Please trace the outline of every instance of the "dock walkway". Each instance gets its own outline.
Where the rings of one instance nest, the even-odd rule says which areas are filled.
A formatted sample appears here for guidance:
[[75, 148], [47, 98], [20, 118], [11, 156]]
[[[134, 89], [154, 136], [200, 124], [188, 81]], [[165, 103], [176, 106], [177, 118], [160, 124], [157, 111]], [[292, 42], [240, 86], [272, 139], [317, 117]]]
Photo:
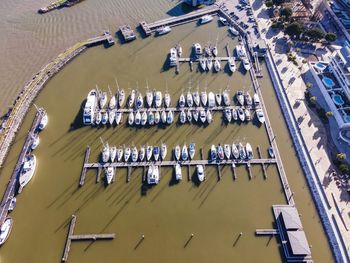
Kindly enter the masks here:
[[104, 33], [102, 35], [91, 38], [86, 41], [86, 45], [92, 45], [99, 44], [105, 42], [106, 42], [110, 45], [113, 45], [115, 43], [113, 38], [109, 31], [104, 31]]
[[30, 148], [33, 142], [33, 135], [37, 132], [37, 128], [45, 111], [41, 107], [36, 114], [31, 127], [29, 131], [21, 152], [18, 159], [9, 181], [5, 192], [1, 201], [0, 208], [0, 226], [3, 224], [8, 214], [8, 210], [12, 197], [14, 197], [16, 193], [17, 179], [23, 163], [25, 158], [30, 150]]

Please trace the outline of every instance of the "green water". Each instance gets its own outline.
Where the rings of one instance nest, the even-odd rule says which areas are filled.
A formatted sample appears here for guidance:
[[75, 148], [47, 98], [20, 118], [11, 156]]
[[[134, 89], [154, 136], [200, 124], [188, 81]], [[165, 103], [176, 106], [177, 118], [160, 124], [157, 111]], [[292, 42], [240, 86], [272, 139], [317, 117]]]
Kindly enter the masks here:
[[[160, 184], [147, 191], [146, 195], [141, 194], [142, 168], [134, 170], [130, 182], [126, 184], [126, 170], [117, 170], [117, 181], [106, 188], [103, 182], [95, 183], [95, 171], [88, 171], [85, 186], [78, 188], [83, 157], [87, 144], [92, 147], [91, 161], [97, 160], [101, 146], [100, 137], [111, 145], [141, 145], [166, 143], [170, 150], [174, 145], [193, 142], [207, 153], [211, 144], [239, 142], [250, 142], [255, 150], [258, 144], [263, 150], [263, 155], [267, 156], [268, 139], [265, 129], [252, 124], [237, 124], [223, 125], [220, 113], [214, 113], [214, 122], [207, 127], [173, 124], [165, 128], [130, 128], [125, 126], [114, 128], [102, 128], [80, 127], [82, 102], [89, 91], [97, 85], [105, 91], [108, 85], [115, 91], [114, 77], [118, 78], [119, 85], [127, 90], [136, 86], [138, 81], [139, 90], [144, 93], [146, 80], [151, 88], [166, 91], [166, 83], [173, 102], [178, 99], [182, 91], [187, 91], [190, 80], [195, 88], [219, 91], [228, 86], [232, 95], [239, 89], [252, 90], [249, 75], [238, 72], [231, 76], [222, 72], [218, 74], [190, 72], [188, 64], [181, 65], [181, 74], [176, 75], [173, 69], [167, 70], [166, 56], [170, 48], [180, 41], [185, 56], [189, 54], [192, 44], [199, 41], [203, 46], [208, 40], [219, 40], [219, 54], [226, 55], [224, 47], [228, 43], [232, 50], [238, 41], [229, 39], [225, 28], [218, 28], [216, 22], [199, 27], [194, 23], [175, 28], [170, 34], [159, 38], [152, 37], [125, 45], [117, 44], [111, 48], [95, 47], [88, 50], [73, 61], [49, 82], [34, 103], [47, 109], [49, 120], [48, 126], [40, 135], [41, 142], [35, 153], [38, 159], [38, 165], [35, 176], [18, 197], [17, 207], [11, 215], [15, 222], [10, 238], [1, 249], [0, 262], [59, 262], [63, 251], [70, 216], [74, 213], [78, 217], [75, 233], [117, 233], [114, 241], [78, 242], [72, 245], [68, 262], [282, 262], [280, 248], [276, 238], [254, 237], [255, 228], [269, 228], [273, 227], [272, 205], [286, 203], [275, 166], [267, 168], [268, 179], [264, 180], [260, 166], [253, 166], [253, 177], [251, 181], [244, 166], [237, 169], [238, 180], [234, 180], [229, 166], [222, 170], [222, 180], [218, 182], [215, 167], [206, 168], [207, 180], [199, 187], [187, 181], [184, 168], [184, 180], [177, 184], [171, 184], [172, 169], [162, 169]], [[294, 152], [292, 144], [265, 68], [264, 77], [261, 81], [264, 98], [291, 186], [295, 194], [296, 203], [316, 262], [333, 262], [328, 244]], [[1, 172], [0, 185], [3, 191], [15, 163], [34, 114], [33, 108], [25, 121]], [[146, 238], [140, 243], [142, 234]], [[195, 236], [189, 241], [192, 232]]]

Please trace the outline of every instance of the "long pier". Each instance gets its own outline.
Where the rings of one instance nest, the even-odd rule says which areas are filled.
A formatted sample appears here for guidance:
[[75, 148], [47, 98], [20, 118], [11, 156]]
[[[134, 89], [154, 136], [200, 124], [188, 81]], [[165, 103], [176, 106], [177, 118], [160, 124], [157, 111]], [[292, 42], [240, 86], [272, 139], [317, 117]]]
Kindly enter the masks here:
[[91, 38], [86, 41], [86, 45], [92, 45], [99, 44], [105, 42], [109, 43], [107, 44], [109, 45], [113, 45], [115, 43], [113, 38], [109, 31], [104, 31], [104, 33], [102, 35]]
[[29, 131], [26, 139], [16, 164], [9, 181], [1, 202], [0, 207], [0, 226], [3, 224], [8, 214], [8, 210], [11, 200], [16, 194], [17, 179], [23, 163], [28, 153], [33, 142], [33, 138], [35, 133], [37, 133], [37, 128], [45, 111], [41, 107], [36, 114], [31, 127]]
[[110, 240], [115, 238], [115, 234], [114, 233], [110, 234], [87, 234], [73, 235], [76, 222], [77, 219], [75, 215], [72, 215], [65, 244], [63, 255], [61, 261], [65, 263], [68, 259], [68, 257], [72, 241], [89, 241], [106, 240]]

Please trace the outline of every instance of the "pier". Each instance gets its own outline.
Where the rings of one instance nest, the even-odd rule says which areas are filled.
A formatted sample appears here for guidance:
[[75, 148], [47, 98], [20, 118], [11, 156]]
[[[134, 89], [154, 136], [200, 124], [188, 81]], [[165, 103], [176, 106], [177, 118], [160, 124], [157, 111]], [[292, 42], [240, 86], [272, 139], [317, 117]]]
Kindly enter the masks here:
[[66, 262], [68, 258], [69, 253], [72, 241], [91, 241], [106, 240], [110, 240], [115, 238], [115, 234], [114, 233], [110, 234], [85, 234], [75, 235], [73, 234], [77, 219], [75, 215], [72, 215], [71, 221], [70, 222], [67, 236], [63, 254], [61, 261], [62, 262]]
[[11, 200], [16, 194], [17, 181], [18, 175], [21, 170], [23, 162], [24, 162], [25, 158], [30, 151], [30, 148], [33, 142], [33, 137], [37, 132], [37, 128], [40, 122], [42, 117], [45, 112], [41, 107], [36, 114], [32, 123], [32, 125], [29, 131], [23, 146], [16, 164], [9, 181], [1, 202], [0, 209], [0, 226], [3, 224], [8, 214], [8, 210]]
[[[85, 166], [86, 165], [83, 165], [83, 166], [80, 178], [79, 186], [80, 186], [84, 185], [85, 181], [85, 180], [87, 169]], [[84, 160], [84, 164], [87, 163], [88, 162], [91, 150], [89, 146], [88, 146], [86, 150]]]
[[106, 42], [109, 45], [114, 45], [115, 42], [112, 36], [109, 31], [103, 31], [105, 32], [101, 35], [93, 38], [91, 38], [86, 41], [86, 45], [89, 46], [98, 44]]
[[175, 17], [172, 17], [156, 21], [157, 22], [149, 23], [144, 22], [146, 21], [142, 21], [141, 20], [140, 25], [146, 36], [149, 36], [159, 28], [166, 26], [168, 26], [172, 27], [181, 25], [186, 23], [195, 21], [197, 20], [204, 15], [216, 15], [219, 9], [219, 7], [215, 5], [209, 7], [203, 8], [199, 10], [191, 12], [187, 14]]
[[278, 235], [279, 233], [278, 229], [256, 229], [256, 230], [255, 234], [258, 235]]
[[136, 39], [136, 36], [134, 32], [129, 25], [125, 24], [127, 25], [123, 25], [119, 27], [121, 34], [123, 37], [125, 42], [128, 42]]

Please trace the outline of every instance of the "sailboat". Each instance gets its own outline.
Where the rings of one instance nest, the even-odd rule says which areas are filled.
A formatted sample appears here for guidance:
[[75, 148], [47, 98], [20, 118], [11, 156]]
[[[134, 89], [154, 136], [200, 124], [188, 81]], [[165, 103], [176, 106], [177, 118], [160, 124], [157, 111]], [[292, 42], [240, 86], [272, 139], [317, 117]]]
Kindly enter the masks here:
[[224, 153], [227, 160], [228, 158], [228, 161], [231, 157], [231, 149], [229, 144], [224, 144]]
[[178, 145], [176, 145], [174, 149], [174, 156], [177, 161], [180, 159], [181, 153], [181, 147]]
[[181, 166], [178, 162], [175, 166], [175, 179], [179, 181], [180, 180], [182, 180], [182, 175]]
[[234, 57], [230, 57], [228, 61], [228, 66], [230, 71], [233, 73], [236, 71], [236, 66]]
[[178, 104], [180, 108], [184, 107], [186, 102], [185, 100], [185, 96], [182, 94], [184, 93], [182, 93], [179, 98]]
[[142, 126], [146, 125], [147, 121], [147, 116], [148, 118], [147, 113], [146, 111], [143, 111], [141, 115], [141, 124]]
[[236, 159], [238, 159], [240, 155], [239, 156], [239, 151], [235, 143], [233, 143], [231, 148], [233, 157]]
[[147, 145], [146, 150], [146, 157], [147, 161], [150, 161], [152, 157], [153, 151], [153, 146]]
[[160, 153], [162, 161], [163, 160], [165, 160], [167, 153], [167, 148], [166, 144], [162, 143], [161, 146]]
[[169, 111], [167, 115], [167, 124], [171, 124], [172, 123], [174, 118], [174, 114], [173, 111]]
[[208, 107], [211, 108], [215, 107], [216, 105], [215, 97], [214, 93], [210, 91], [208, 94]]
[[246, 148], [245, 146], [246, 150], [247, 157], [249, 160], [253, 159], [253, 151], [251, 146], [250, 143], [246, 143]]
[[141, 121], [141, 115], [140, 111], [137, 111], [135, 115], [135, 121], [134, 119], [135, 125], [140, 125]]
[[207, 110], [206, 115], [207, 122], [210, 124], [212, 121], [212, 114], [210, 110]]
[[107, 96], [107, 92], [100, 92], [99, 101], [100, 108], [102, 109], [104, 108], [106, 104], [108, 99]]
[[119, 163], [122, 159], [124, 152], [122, 147], [119, 147], [117, 150], [117, 160]]
[[151, 91], [147, 90], [146, 95], [146, 100], [148, 107], [152, 107], [153, 101], [153, 93]]
[[192, 111], [193, 118], [195, 122], [198, 122], [199, 116], [199, 111], [200, 110], [196, 109]]
[[154, 95], [154, 103], [156, 108], [157, 108], [161, 107], [162, 99], [162, 93], [159, 91], [155, 91], [153, 97]]
[[187, 161], [188, 159], [188, 150], [186, 144], [184, 144], [182, 150], [181, 156], [183, 161]]
[[144, 161], [146, 153], [146, 150], [144, 146], [141, 146], [139, 152], [139, 159], [142, 163]]
[[231, 104], [230, 101], [230, 96], [227, 90], [224, 90], [223, 93], [222, 98], [223, 96], [223, 102], [225, 106], [229, 106]]
[[198, 90], [192, 93], [194, 94], [192, 94], [194, 105], [198, 107], [199, 105], [200, 107], [200, 99], [199, 92]]
[[211, 58], [208, 58], [206, 61], [206, 66], [209, 72], [210, 71], [211, 71], [213, 67], [213, 62]]
[[239, 118], [242, 122], [245, 121], [245, 114], [243, 109], [242, 108], [238, 108], [237, 110], [238, 112], [238, 116]]
[[125, 93], [123, 89], [119, 89], [121, 90], [118, 89], [118, 100], [119, 107], [123, 107], [125, 100]]
[[203, 59], [199, 59], [200, 66], [203, 71], [206, 71], [206, 60], [202, 58]]
[[101, 122], [102, 118], [102, 114], [99, 110], [98, 112], [97, 110], [96, 115], [95, 121], [96, 125], [99, 125]]
[[153, 149], [153, 156], [155, 161], [158, 161], [159, 159], [160, 151], [159, 146], [154, 146]]
[[114, 176], [114, 171], [113, 167], [109, 166], [110, 167], [105, 168], [105, 173], [106, 181], [108, 185], [111, 184], [112, 180]]
[[244, 105], [244, 98], [243, 91], [239, 90], [238, 90], [236, 94], [236, 98], [239, 104], [242, 106]]
[[133, 146], [132, 150], [131, 157], [132, 162], [136, 162], [138, 159], [138, 151], [136, 146]]
[[222, 94], [220, 93], [216, 93], [215, 96], [215, 98], [217, 106], [221, 106], [222, 102]]
[[215, 145], [213, 145], [212, 144], [210, 153], [211, 159], [212, 161], [217, 159], [217, 150]]
[[109, 113], [109, 122], [111, 126], [115, 120], [115, 111], [114, 110], [110, 110]]
[[161, 122], [164, 124], [166, 124], [167, 116], [166, 112], [163, 110], [162, 109], [161, 116]]
[[131, 150], [128, 146], [126, 149], [125, 147], [124, 154], [124, 161], [127, 162], [128, 162], [129, 159], [131, 154]]
[[207, 106], [208, 98], [207, 93], [206, 91], [202, 91], [201, 93], [201, 97], [200, 97], [202, 105], [205, 107]]
[[190, 110], [188, 110], [186, 114], [187, 116], [187, 120], [190, 124], [192, 121], [192, 114]]
[[246, 153], [244, 148], [241, 142], [240, 144], [239, 142], [238, 147], [240, 159], [244, 160], [245, 158], [246, 160]]
[[101, 122], [103, 125], [107, 124], [107, 123], [109, 119], [107, 111], [104, 110], [102, 113], [102, 117]]
[[134, 121], [134, 113], [132, 112], [130, 112], [128, 118], [128, 123], [130, 126], [133, 125]]
[[143, 101], [143, 97], [141, 93], [142, 92], [137, 92], [136, 102], [135, 105], [136, 109], [138, 109], [142, 108], [144, 103]]
[[109, 104], [109, 109], [112, 110], [116, 107], [116, 97], [113, 95], [111, 95], [111, 98]]
[[170, 107], [171, 102], [171, 98], [169, 93], [167, 91], [164, 96], [164, 105], [166, 108]]
[[207, 118], [207, 115], [204, 109], [201, 109], [200, 112], [199, 117], [202, 123], [205, 123]]
[[233, 120], [237, 121], [238, 119], [238, 115], [236, 109], [232, 109], [232, 116]]
[[221, 65], [219, 60], [217, 59], [215, 59], [214, 64], [214, 69], [217, 73], [218, 72], [221, 70]]
[[186, 96], [186, 100], [188, 107], [192, 107], [193, 105], [193, 100], [192, 93], [189, 91], [188, 91]]
[[180, 113], [179, 118], [180, 116], [180, 123], [183, 124], [186, 122], [186, 114], [184, 110], [183, 109]]
[[224, 115], [227, 122], [231, 122], [232, 118], [232, 112], [230, 108], [225, 108], [224, 111]]
[[189, 156], [191, 160], [193, 160], [195, 153], [195, 143], [190, 143], [189, 148]]
[[253, 102], [252, 99], [252, 98], [249, 92], [247, 91], [244, 96], [246, 104], [249, 106], [251, 106]]
[[110, 157], [110, 149], [108, 143], [107, 143], [105, 144], [104, 144], [102, 149], [101, 156], [102, 162], [106, 163], [106, 161], [107, 163]]
[[154, 119], [155, 121], [154, 114], [151, 110], [149, 113], [148, 111], [148, 124], [150, 125], [154, 125]]
[[112, 146], [111, 148], [110, 146], [110, 158], [111, 162], [114, 162], [116, 157], [117, 151], [117, 150], [116, 146]]
[[133, 88], [133, 91], [132, 89], [128, 99], [128, 107], [131, 108], [133, 107], [135, 101], [136, 93], [136, 92]]
[[223, 147], [219, 144], [217, 148], [218, 158], [221, 160], [225, 159], [224, 158], [224, 152]]
[[154, 114], [154, 122], [156, 125], [159, 124], [160, 120], [160, 112], [158, 111], [157, 110]]

